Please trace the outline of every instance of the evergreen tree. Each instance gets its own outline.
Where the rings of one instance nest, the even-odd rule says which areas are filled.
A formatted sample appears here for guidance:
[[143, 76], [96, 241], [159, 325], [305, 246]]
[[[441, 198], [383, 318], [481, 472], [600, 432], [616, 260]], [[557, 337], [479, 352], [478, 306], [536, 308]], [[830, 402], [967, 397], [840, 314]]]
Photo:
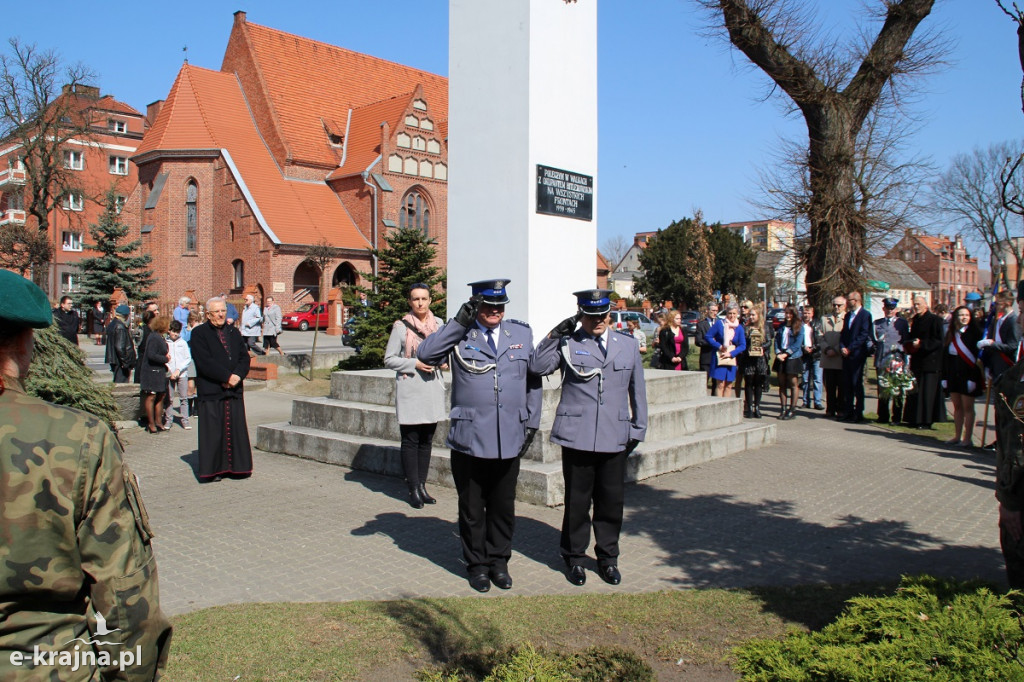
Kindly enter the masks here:
[[153, 298], [158, 294], [148, 289], [154, 284], [153, 271], [146, 268], [152, 261], [150, 254], [140, 254], [141, 239], [124, 243], [130, 228], [120, 220], [115, 192], [113, 188], [107, 191], [104, 200], [105, 209], [97, 224], [90, 225], [89, 233], [95, 243], [84, 245], [89, 249], [97, 252], [101, 255], [81, 259], [77, 265], [81, 273], [79, 298], [89, 306], [98, 300], [106, 303], [116, 287], [122, 288], [131, 301], [140, 301]]
[[713, 255], [714, 266], [712, 280], [712, 288], [723, 293], [739, 293], [745, 290], [752, 277], [757, 254], [744, 242], [742, 237], [730, 230], [721, 228], [719, 224], [714, 224], [707, 234], [709, 247]]
[[639, 254], [640, 267], [643, 273], [634, 283], [634, 291], [656, 302], [671, 301], [676, 308], [696, 307], [711, 297], [712, 292], [714, 256], [708, 245], [707, 228], [699, 211], [693, 219], [684, 218], [657, 232]]
[[[383, 367], [384, 352], [393, 324], [408, 312], [408, 289], [414, 283], [425, 283], [431, 290], [432, 303], [431, 308], [435, 315], [443, 318], [445, 307], [445, 276], [440, 269], [432, 264], [436, 251], [432, 241], [420, 230], [412, 228], [401, 228], [387, 232], [385, 239], [387, 248], [370, 251], [378, 259], [378, 275], [367, 275], [368, 287], [351, 287], [346, 293], [346, 304], [360, 317], [353, 330], [353, 343], [358, 352], [339, 363], [339, 369], [366, 369]], [[369, 304], [365, 307], [360, 305], [358, 293], [366, 293]]]
[[84, 353], [60, 334], [55, 323], [47, 328], [36, 330], [34, 337], [34, 353], [25, 389], [32, 395], [49, 402], [86, 411], [100, 418], [116, 431], [115, 422], [118, 415], [118, 409], [109, 385], [94, 381], [93, 372], [86, 364]]

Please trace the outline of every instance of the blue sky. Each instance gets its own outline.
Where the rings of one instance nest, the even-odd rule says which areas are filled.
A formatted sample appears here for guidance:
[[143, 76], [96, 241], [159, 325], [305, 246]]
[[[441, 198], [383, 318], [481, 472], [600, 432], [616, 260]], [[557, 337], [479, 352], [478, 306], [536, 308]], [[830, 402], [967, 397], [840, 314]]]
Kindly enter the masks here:
[[[706, 18], [693, 0], [599, 0], [599, 243], [618, 233], [630, 239], [635, 232], [658, 229], [701, 208], [709, 221], [731, 222], [758, 217], [749, 200], [757, 196], [758, 169], [771, 162], [780, 135], [803, 136], [803, 122], [786, 114], [778, 99], [765, 101], [768, 81], [722, 39], [707, 35]], [[217, 0], [101, 5], [45, 1], [9, 3], [4, 12], [5, 35], [58, 50], [67, 61], [84, 61], [98, 73], [101, 90], [143, 111], [147, 103], [165, 97], [182, 63], [186, 44], [191, 64], [219, 69], [235, 10], [245, 10], [249, 21], [447, 75], [447, 0], [332, 1], [306, 0], [291, 3], [256, 0], [228, 4]], [[948, 67], [923, 81], [923, 95], [916, 109], [922, 122], [910, 141], [911, 149], [944, 168], [954, 154], [1020, 136], [1024, 120], [1019, 97], [1021, 76], [1014, 23], [990, 0], [939, 0], [925, 24], [944, 30], [950, 50]], [[824, 29], [842, 34], [861, 13], [858, 0], [817, 1]]]

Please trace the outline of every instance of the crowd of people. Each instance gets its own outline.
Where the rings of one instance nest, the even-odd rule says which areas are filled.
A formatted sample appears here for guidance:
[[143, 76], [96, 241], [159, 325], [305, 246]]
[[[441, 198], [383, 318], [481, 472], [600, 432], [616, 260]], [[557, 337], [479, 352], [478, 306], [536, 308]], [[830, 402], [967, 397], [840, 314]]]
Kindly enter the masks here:
[[[769, 374], [776, 375], [780, 408], [778, 420], [795, 419], [798, 408], [823, 411], [826, 417], [853, 423], [865, 422], [865, 367], [871, 358], [879, 381], [876, 422], [928, 429], [947, 418], [944, 396], [949, 396], [955, 435], [947, 444], [965, 447], [974, 447], [975, 403], [988, 385], [1014, 363], [1020, 336], [1012, 291], [997, 293], [991, 315], [973, 300], [950, 311], [942, 304], [933, 312], [926, 297], [915, 297], [910, 308], [901, 312], [897, 298], [882, 299], [882, 316], [873, 321], [858, 291], [833, 298], [830, 311], [820, 316], [810, 304], [783, 307], [783, 320], [776, 326], [766, 319], [762, 308], [748, 300], [725, 304], [722, 316], [717, 300], [704, 305], [694, 335], [686, 334], [679, 310], [655, 312], [655, 352], [650, 366], [661, 369], [686, 370], [690, 343], [699, 349], [699, 370], [706, 374], [713, 395], [742, 397], [744, 418], [760, 419], [763, 395], [770, 390]], [[630, 328], [646, 354], [645, 337], [631, 321]]]

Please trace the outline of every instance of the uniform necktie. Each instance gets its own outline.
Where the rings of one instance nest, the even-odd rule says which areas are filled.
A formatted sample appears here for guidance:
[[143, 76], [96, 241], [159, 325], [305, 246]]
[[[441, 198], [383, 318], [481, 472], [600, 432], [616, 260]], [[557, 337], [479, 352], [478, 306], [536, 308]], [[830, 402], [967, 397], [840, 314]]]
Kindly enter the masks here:
[[597, 336], [596, 339], [598, 347], [601, 353], [602, 358], [606, 357], [606, 350], [603, 341], [604, 341], [603, 336]]
[[489, 346], [494, 353], [497, 354], [496, 345], [493, 336], [493, 329], [488, 329], [486, 332], [486, 339]]

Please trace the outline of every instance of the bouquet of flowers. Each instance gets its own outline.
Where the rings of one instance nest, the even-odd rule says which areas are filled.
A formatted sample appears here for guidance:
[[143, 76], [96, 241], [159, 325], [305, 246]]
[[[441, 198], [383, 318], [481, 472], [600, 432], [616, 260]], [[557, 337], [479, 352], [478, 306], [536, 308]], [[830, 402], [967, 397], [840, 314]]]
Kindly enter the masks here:
[[906, 363], [905, 355], [896, 349], [890, 355], [888, 360], [882, 367], [877, 379], [878, 388], [880, 397], [886, 400], [890, 398], [901, 399], [916, 389], [916, 380]]

